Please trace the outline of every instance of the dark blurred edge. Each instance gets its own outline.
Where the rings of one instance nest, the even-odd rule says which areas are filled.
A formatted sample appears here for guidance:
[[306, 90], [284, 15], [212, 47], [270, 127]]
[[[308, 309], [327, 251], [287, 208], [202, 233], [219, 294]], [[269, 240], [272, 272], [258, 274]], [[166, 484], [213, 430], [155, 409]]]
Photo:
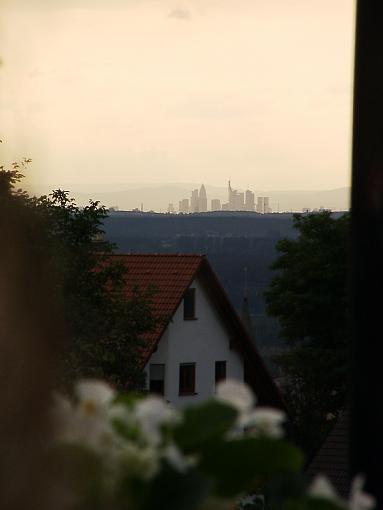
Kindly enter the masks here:
[[43, 509], [52, 507], [49, 473], [52, 467], [47, 464], [45, 450], [50, 434], [48, 407], [55, 376], [55, 368], [58, 348], [62, 340], [62, 332], [57, 312], [54, 308], [55, 296], [44, 248], [45, 242], [43, 231], [22, 203], [0, 203], [0, 413], [0, 509]]
[[351, 474], [364, 473], [367, 478], [367, 490], [378, 498], [378, 508], [383, 508], [383, 470], [381, 466], [383, 455], [383, 404], [382, 400], [383, 372], [383, 359], [381, 355], [383, 315], [382, 305], [383, 285], [383, 2], [379, 0], [359, 0], [357, 4], [355, 67], [352, 169], [352, 242], [351, 315], [352, 337], [351, 360], [351, 430], [350, 434], [351, 458]]

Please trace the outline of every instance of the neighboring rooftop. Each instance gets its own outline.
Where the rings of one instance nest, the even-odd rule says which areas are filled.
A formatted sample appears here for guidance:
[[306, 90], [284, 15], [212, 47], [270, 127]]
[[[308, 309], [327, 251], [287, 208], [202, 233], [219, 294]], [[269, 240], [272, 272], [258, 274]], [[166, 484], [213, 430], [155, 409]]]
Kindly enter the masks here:
[[347, 497], [349, 493], [350, 487], [349, 460], [349, 415], [347, 411], [344, 411], [332, 429], [321, 447], [308, 466], [307, 471], [308, 476], [312, 478], [319, 473], [327, 476], [341, 497]]

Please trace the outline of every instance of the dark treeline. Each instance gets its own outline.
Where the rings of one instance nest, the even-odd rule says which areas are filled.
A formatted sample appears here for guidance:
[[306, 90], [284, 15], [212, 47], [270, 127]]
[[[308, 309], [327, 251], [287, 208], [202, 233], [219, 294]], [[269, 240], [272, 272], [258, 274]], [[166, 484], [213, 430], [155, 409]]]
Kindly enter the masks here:
[[[293, 234], [292, 221], [292, 214], [287, 213], [262, 215], [256, 213], [242, 212], [221, 212], [178, 215], [170, 214], [130, 212], [112, 212], [106, 223], [111, 234], [118, 233], [121, 238], [131, 235], [139, 235], [145, 237], [155, 235], [164, 236], [175, 236], [196, 234], [241, 235], [259, 237], [273, 237], [283, 235]], [[129, 231], [125, 230], [129, 225]]]

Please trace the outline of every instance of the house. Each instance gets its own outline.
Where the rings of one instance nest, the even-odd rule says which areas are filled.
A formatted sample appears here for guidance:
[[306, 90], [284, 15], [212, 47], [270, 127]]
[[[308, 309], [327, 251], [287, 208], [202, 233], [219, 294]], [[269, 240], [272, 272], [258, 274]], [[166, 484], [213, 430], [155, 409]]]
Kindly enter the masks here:
[[306, 473], [309, 479], [312, 479], [319, 474], [326, 475], [340, 496], [347, 498], [349, 494], [351, 484], [351, 480], [349, 460], [349, 437], [350, 419], [349, 412], [346, 408], [339, 417], [318, 451], [308, 465], [306, 469]]
[[260, 404], [283, 408], [283, 402], [280, 394], [253, 344], [248, 332], [235, 311], [207, 259], [200, 255], [153, 254], [135, 255], [112, 255], [127, 268], [126, 283], [128, 293], [136, 286], [144, 291], [150, 285], [154, 290], [153, 303], [155, 314], [164, 319], [156, 330], [145, 335], [145, 346], [142, 358], [142, 365], [147, 377], [147, 390], [160, 394], [174, 406], [181, 407], [186, 404], [203, 400], [214, 394], [217, 382], [228, 377], [247, 382], [253, 389]]

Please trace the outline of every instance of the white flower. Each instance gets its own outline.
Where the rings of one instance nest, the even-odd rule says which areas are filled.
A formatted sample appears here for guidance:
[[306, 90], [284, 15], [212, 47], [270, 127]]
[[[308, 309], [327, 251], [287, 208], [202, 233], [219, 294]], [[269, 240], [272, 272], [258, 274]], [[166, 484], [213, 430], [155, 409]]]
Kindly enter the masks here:
[[54, 414], [58, 418], [57, 433], [58, 439], [64, 442], [81, 444], [89, 447], [101, 454], [107, 454], [111, 455], [115, 452], [117, 437], [114, 431], [109, 415], [110, 405], [114, 397], [115, 393], [106, 383], [100, 381], [84, 380], [78, 383], [75, 388], [75, 392], [78, 398], [78, 402], [75, 406], [68, 400], [60, 396], [55, 397], [56, 404]]
[[[274, 438], [279, 438], [283, 436], [283, 431], [282, 424], [285, 419], [285, 414], [280, 410], [269, 408], [260, 408], [254, 410], [255, 402], [255, 398], [250, 388], [245, 383], [235, 380], [228, 380], [218, 384], [217, 389], [217, 399], [234, 407], [239, 412], [239, 416], [237, 420], [237, 426], [239, 429], [248, 428], [253, 428], [254, 432]], [[239, 430], [235, 430], [232, 434], [241, 432]]]
[[224, 381], [220, 382], [217, 386], [217, 391], [216, 395], [217, 399], [222, 401], [230, 405], [239, 411], [239, 413], [247, 413], [254, 407], [255, 403], [255, 399], [253, 394], [250, 388], [244, 383], [237, 380], [229, 380]]
[[350, 510], [369, 510], [375, 507], [376, 502], [374, 496], [370, 495], [363, 491], [363, 487], [365, 482], [365, 478], [361, 475], [357, 475], [354, 479], [352, 483], [350, 496], [349, 505]]
[[317, 475], [312, 482], [308, 490], [309, 495], [314, 497], [323, 498], [327, 499], [335, 503], [339, 503], [339, 499], [337, 494], [333, 486], [327, 477], [323, 475]]
[[109, 385], [102, 381], [96, 380], [82, 380], [76, 385], [75, 390], [76, 394], [79, 400], [79, 404], [85, 414], [93, 414], [105, 410], [112, 402], [115, 396], [115, 392]]
[[195, 459], [189, 456], [188, 457], [184, 456], [177, 446], [173, 442], [164, 449], [162, 455], [175, 470], [181, 473], [185, 473], [189, 468], [195, 464]]
[[126, 441], [119, 452], [119, 458], [122, 469], [122, 473], [125, 478], [126, 474], [130, 477], [136, 478], [147, 481], [153, 478], [159, 472], [159, 459], [157, 450], [149, 446], [141, 447], [130, 441]]
[[164, 400], [158, 397], [152, 396], [144, 399], [138, 402], [135, 408], [135, 416], [140, 426], [142, 431], [148, 442], [154, 445], [160, 444], [162, 436], [161, 433], [161, 425], [177, 423], [180, 421], [180, 414], [169, 406]]
[[108, 414], [111, 420], [117, 419], [127, 425], [130, 426], [137, 424], [137, 421], [133, 409], [129, 408], [125, 405], [118, 403], [111, 405], [109, 409]]
[[279, 410], [265, 407], [258, 408], [247, 416], [247, 422], [244, 426], [255, 427], [255, 432], [258, 434], [273, 438], [280, 438], [283, 436], [284, 432], [282, 425], [285, 420], [285, 413]]
[[324, 498], [334, 502], [335, 503], [340, 506], [352, 510], [371, 510], [375, 507], [376, 501], [374, 497], [363, 491], [365, 479], [363, 476], [359, 475], [354, 478], [351, 488], [349, 501], [347, 502], [338, 497], [334, 488], [328, 479], [322, 475], [318, 475], [313, 481], [308, 491], [311, 496]]

